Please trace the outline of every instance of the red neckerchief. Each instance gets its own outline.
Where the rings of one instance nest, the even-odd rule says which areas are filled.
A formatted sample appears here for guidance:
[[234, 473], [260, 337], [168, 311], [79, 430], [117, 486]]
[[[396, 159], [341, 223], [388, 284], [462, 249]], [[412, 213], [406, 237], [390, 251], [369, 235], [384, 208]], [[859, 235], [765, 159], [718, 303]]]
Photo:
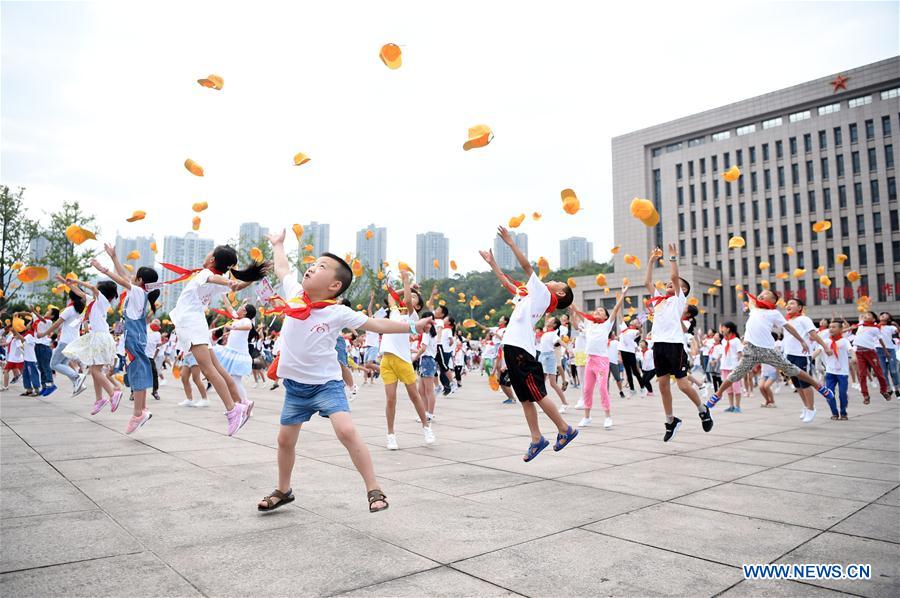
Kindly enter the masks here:
[[861, 322], [858, 326], [880, 328], [880, 325], [875, 323]]
[[338, 302], [334, 299], [312, 302], [304, 290], [301, 298], [303, 305], [295, 307], [291, 307], [284, 299], [277, 295], [273, 296], [271, 301], [281, 303], [266, 312], [272, 314], [279, 314], [301, 320], [305, 320], [309, 317], [313, 310], [321, 309], [333, 305]]
[[649, 348], [642, 350], [642, 358], [645, 357], [647, 352], [648, 352]]
[[[516, 292], [511, 292], [514, 296], [523, 297], [528, 296], [528, 288], [522, 283], [514, 279], [507, 275], [504, 275], [511, 284], [516, 287]], [[558, 303], [558, 298], [554, 293], [550, 293], [550, 302], [547, 309], [544, 313], [551, 313], [556, 310]]]
[[406, 306], [405, 302], [401, 300], [401, 299], [397, 292], [390, 286], [386, 286], [387, 289], [390, 295], [398, 305], [400, 307], [405, 308]]
[[775, 309], [776, 305], [772, 303], [765, 301], [759, 299], [751, 293], [747, 292], [747, 296], [754, 301], [757, 307], [761, 309]]
[[[189, 278], [193, 275], [203, 270], [204, 268], [189, 269], [169, 263], [160, 263], [164, 268], [179, 275], [178, 277], [172, 280], [163, 282], [166, 284], [172, 284], [183, 281]], [[209, 268], [213, 274], [220, 275], [225, 273], [220, 272], [213, 268]]]
[[125, 300], [127, 296], [127, 290], [124, 290], [119, 296], [119, 302], [118, 300], [117, 310], [121, 310]]
[[833, 353], [835, 358], [837, 358], [838, 354], [838, 349], [837, 340], [844, 337], [841, 335], [842, 336], [837, 339], [831, 336], [830, 342]]
[[504, 323], [503, 323], [498, 325], [498, 329], [503, 329], [508, 325]]
[[802, 312], [797, 312], [793, 314], [786, 314], [786, 319], [789, 320], [798, 317], [802, 315]]
[[216, 308], [212, 308], [211, 311], [229, 320], [234, 320], [235, 316], [225, 310], [220, 309]]
[[88, 320], [90, 316], [91, 311], [93, 307], [96, 302], [96, 300], [92, 300], [87, 306], [84, 315], [83, 319]]
[[725, 339], [724, 350], [724, 354], [727, 356], [729, 352], [730, 346], [730, 341], [735, 338], [735, 334], [726, 334]]
[[159, 332], [160, 330], [160, 326], [156, 324], [150, 324], [149, 328], [153, 331], [155, 332]]
[[576, 310], [576, 312], [583, 318], [589, 321], [594, 323], [599, 324], [605, 323], [608, 319], [601, 320], [595, 316]]
[[669, 298], [674, 296], [674, 293], [670, 294], [666, 293], [668, 294], [654, 296], [647, 300], [646, 305], [649, 307], [655, 307]]

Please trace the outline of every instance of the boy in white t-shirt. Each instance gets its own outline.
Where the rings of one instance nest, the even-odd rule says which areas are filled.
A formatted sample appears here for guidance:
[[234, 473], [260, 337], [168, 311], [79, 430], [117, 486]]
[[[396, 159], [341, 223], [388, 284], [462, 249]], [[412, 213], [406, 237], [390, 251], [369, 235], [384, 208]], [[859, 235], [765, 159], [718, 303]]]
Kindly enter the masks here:
[[866, 311], [860, 317], [860, 321], [856, 329], [856, 335], [853, 342], [859, 373], [859, 378], [864, 404], [869, 404], [870, 400], [868, 388], [868, 376], [870, 369], [878, 381], [880, 391], [885, 401], [892, 401], [892, 395], [888, 387], [885, 375], [878, 360], [876, 349], [881, 348], [886, 350], [887, 346], [884, 342], [879, 328], [876, 322], [877, 318], [874, 312]]
[[[794, 376], [816, 387], [818, 392], [827, 399], [833, 399], [834, 395], [824, 384], [820, 384], [807, 373], [788, 361], [781, 352], [775, 349], [775, 342], [772, 332], [774, 328], [780, 326], [786, 332], [794, 337], [808, 352], [808, 344], [787, 321], [783, 315], [775, 308], [779, 296], [773, 291], [766, 289], [757, 297], [749, 294], [751, 308], [745, 328], [743, 354], [739, 364], [706, 403], [708, 407], [714, 406], [725, 392], [736, 382], [740, 380], [758, 364], [765, 363], [773, 366], [788, 376]], [[825, 348], [826, 354], [830, 354], [830, 348]]]
[[278, 484], [275, 490], [258, 503], [258, 511], [270, 511], [295, 500], [291, 488], [291, 476], [296, 456], [295, 451], [302, 424], [310, 420], [316, 413], [329, 419], [338, 438], [345, 447], [365, 483], [370, 513], [388, 509], [386, 497], [378, 485], [369, 451], [353, 423], [335, 347], [337, 338], [345, 328], [366, 330], [384, 334], [419, 334], [433, 322], [430, 318], [421, 318], [415, 324], [372, 318], [337, 303], [336, 298], [350, 286], [354, 274], [344, 260], [330, 253], [323, 254], [305, 272], [301, 282], [291, 268], [284, 249], [285, 230], [267, 236], [272, 245], [274, 269], [284, 288], [285, 296], [281, 304], [273, 310], [285, 315], [280, 338], [282, 342], [276, 373], [285, 386], [285, 401], [281, 413], [278, 440]]
[[538, 320], [558, 309], [565, 309], [572, 303], [573, 293], [566, 283], [554, 281], [543, 283], [534, 271], [531, 264], [513, 240], [507, 229], [501, 226], [498, 230], [498, 236], [510, 248], [528, 279], [524, 286], [513, 281], [501, 271], [490, 250], [479, 252], [505, 289], [515, 296], [515, 306], [503, 338], [504, 357], [512, 386], [522, 406], [530, 432], [532, 441], [522, 460], [529, 462], [550, 444], [540, 432], [535, 402], [548, 415], [558, 430], [557, 441], [554, 447], [555, 452], [561, 450], [577, 436], [578, 431], [567, 424], [552, 401], [545, 401], [546, 395], [544, 369], [535, 357], [534, 327]]
[[708, 407], [703, 404], [697, 391], [688, 378], [688, 357], [684, 347], [684, 331], [682, 322], [687, 304], [686, 296], [690, 291], [690, 284], [679, 276], [677, 246], [669, 244], [669, 260], [671, 267], [671, 278], [666, 284], [665, 294], [658, 293], [653, 283], [653, 274], [654, 266], [663, 255], [662, 249], [658, 247], [651, 252], [648, 262], [645, 284], [648, 291], [653, 297], [649, 300], [653, 313], [652, 337], [654, 342], [653, 355], [659, 389], [666, 417], [665, 431], [663, 441], [671, 441], [683, 422], [673, 414], [673, 405], [670, 376], [675, 378], [677, 387], [697, 406], [703, 432], [709, 432], [714, 425]]
[[[828, 334], [828, 345], [831, 350], [831, 355], [823, 355], [823, 362], [825, 366], [825, 383], [833, 393], [839, 397], [840, 405], [840, 411], [834, 397], [827, 399], [832, 415], [831, 420], [847, 420], [848, 390], [850, 354], [852, 350], [852, 344], [843, 336], [842, 323], [834, 319], [829, 325]], [[822, 349], [816, 349], [816, 355], [824, 353]]]

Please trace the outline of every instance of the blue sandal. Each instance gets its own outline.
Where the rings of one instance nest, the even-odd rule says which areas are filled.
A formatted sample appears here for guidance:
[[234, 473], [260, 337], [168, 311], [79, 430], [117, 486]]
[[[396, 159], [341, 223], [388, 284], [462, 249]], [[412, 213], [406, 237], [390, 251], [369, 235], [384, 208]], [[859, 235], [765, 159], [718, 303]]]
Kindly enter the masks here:
[[579, 431], [569, 426], [566, 434], [558, 434], [556, 443], [553, 447], [554, 451], [559, 451], [566, 447], [574, 438], [578, 435]]
[[536, 456], [550, 444], [548, 440], [542, 436], [540, 440], [536, 443], [531, 443], [527, 452], [523, 457], [523, 461], [528, 462], [535, 458]]

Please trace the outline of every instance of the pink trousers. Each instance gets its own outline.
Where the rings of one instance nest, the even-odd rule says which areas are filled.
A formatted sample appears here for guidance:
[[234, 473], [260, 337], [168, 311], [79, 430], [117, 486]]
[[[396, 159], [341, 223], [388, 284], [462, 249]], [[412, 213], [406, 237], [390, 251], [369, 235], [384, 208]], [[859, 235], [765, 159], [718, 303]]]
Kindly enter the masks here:
[[588, 360], [586, 365], [583, 386], [583, 402], [586, 408], [592, 408], [593, 404], [593, 392], [595, 387], [599, 382], [599, 388], [601, 403], [604, 410], [610, 411], [610, 401], [608, 387], [608, 380], [610, 363], [608, 357], [596, 355], [588, 355]]

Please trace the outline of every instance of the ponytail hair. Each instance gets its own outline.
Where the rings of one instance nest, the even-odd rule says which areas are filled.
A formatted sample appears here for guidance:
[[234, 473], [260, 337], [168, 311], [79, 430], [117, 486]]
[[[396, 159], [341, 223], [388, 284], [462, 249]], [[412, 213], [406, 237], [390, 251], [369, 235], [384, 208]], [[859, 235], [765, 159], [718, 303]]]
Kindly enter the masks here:
[[257, 311], [254, 305], [250, 304], [244, 305], [245, 313], [245, 317], [251, 320], [251, 321], [255, 318]]
[[[419, 315], [420, 319], [425, 318], [432, 317], [434, 316], [433, 312], [426, 310]], [[431, 337], [436, 337], [436, 331], [435, 327], [432, 323], [429, 327], [428, 332]]]
[[148, 294], [147, 298], [151, 312], [155, 314], [156, 312], [156, 302], [160, 295], [160, 289], [155, 289]]
[[97, 284], [97, 291], [101, 294], [111, 303], [118, 297], [118, 292], [116, 283], [112, 281], [102, 281]]
[[267, 274], [271, 266], [271, 261], [260, 262], [252, 261], [247, 267], [242, 270], [231, 269], [232, 275], [238, 280], [246, 282], [255, 282], [264, 278]]
[[232, 275], [238, 280], [248, 282], [255, 282], [262, 279], [267, 273], [271, 265], [269, 261], [261, 262], [252, 261], [244, 270], [237, 270], [233, 268], [238, 262], [237, 251], [229, 245], [221, 245], [215, 247], [212, 253], [215, 269], [223, 274], [231, 270]]
[[86, 306], [85, 301], [83, 297], [70, 290], [68, 294], [70, 300], [75, 311], [79, 314], [83, 313]]

